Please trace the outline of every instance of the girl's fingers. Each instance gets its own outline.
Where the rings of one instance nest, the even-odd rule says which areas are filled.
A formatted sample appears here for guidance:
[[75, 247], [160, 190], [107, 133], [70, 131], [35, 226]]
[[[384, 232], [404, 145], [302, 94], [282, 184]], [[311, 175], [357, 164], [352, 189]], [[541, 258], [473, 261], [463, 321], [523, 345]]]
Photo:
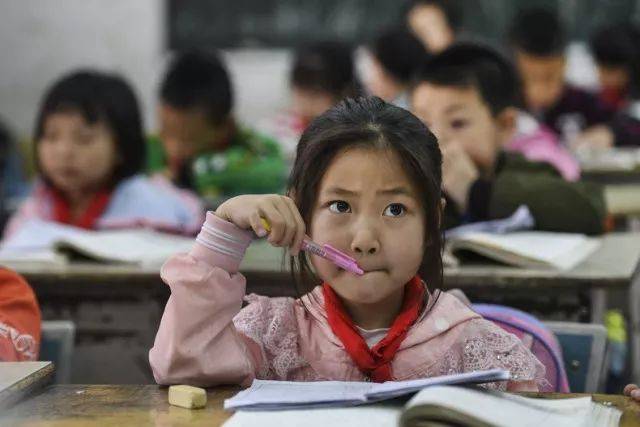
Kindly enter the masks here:
[[640, 388], [635, 384], [630, 384], [625, 387], [623, 392], [625, 396], [629, 396], [635, 400], [640, 402]]
[[625, 395], [630, 396], [633, 391], [638, 389], [638, 386], [635, 384], [627, 384], [629, 385], [625, 386], [623, 393]]
[[258, 211], [254, 211], [249, 218], [250, 225], [254, 232], [258, 237], [264, 237], [269, 233], [265, 228], [263, 223], [263, 219]]
[[282, 238], [276, 243], [280, 246], [286, 247], [290, 247], [292, 243], [295, 236], [297, 225], [294, 218], [293, 214], [287, 204], [282, 197], [274, 201], [274, 206], [282, 216], [285, 222], [284, 232]]
[[[277, 196], [265, 200], [258, 205], [256, 211], [249, 216], [249, 222], [251, 227], [258, 237], [263, 237], [268, 235], [268, 242], [275, 246], [289, 247], [292, 255], [297, 255], [300, 249], [303, 240], [305, 236], [305, 224], [293, 200], [288, 197]], [[268, 224], [270, 230], [265, 230], [264, 219]]]
[[295, 203], [292, 199], [287, 197], [285, 199], [290, 210], [293, 216], [297, 226], [295, 235], [291, 247], [291, 254], [295, 256], [299, 253], [306, 231], [306, 227], [303, 219]]
[[260, 216], [267, 220], [271, 228], [268, 234], [268, 240], [272, 245], [279, 246], [278, 243], [283, 239], [285, 228], [285, 220], [280, 212], [275, 207], [272, 203], [265, 203], [259, 207], [258, 212]]

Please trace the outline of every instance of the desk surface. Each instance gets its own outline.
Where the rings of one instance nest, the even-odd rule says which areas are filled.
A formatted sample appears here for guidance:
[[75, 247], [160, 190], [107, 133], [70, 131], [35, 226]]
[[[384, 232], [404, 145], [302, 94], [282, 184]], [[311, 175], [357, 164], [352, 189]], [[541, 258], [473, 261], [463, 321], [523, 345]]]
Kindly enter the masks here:
[[606, 202], [608, 213], [615, 216], [635, 216], [640, 215], [640, 184], [636, 183], [637, 184], [630, 184], [608, 185], [604, 186], [604, 195]]
[[[57, 426], [100, 426], [109, 427], [148, 426], [216, 426], [221, 424], [232, 415], [222, 409], [223, 400], [237, 392], [238, 388], [232, 387], [217, 388], [209, 391], [207, 406], [200, 410], [191, 410], [170, 406], [167, 401], [167, 390], [153, 385], [115, 385], [111, 386], [93, 385], [59, 385], [46, 387], [41, 393], [25, 399], [7, 411], [3, 411], [0, 420], [1, 425], [50, 427]], [[625, 427], [640, 426], [640, 405], [623, 396], [593, 395], [594, 400], [600, 402], [610, 402], [624, 411], [620, 425]], [[537, 397], [551, 398], [574, 397], [579, 395], [533, 394]]]
[[[502, 288], [506, 287], [531, 288], [575, 288], [596, 287], [610, 289], [628, 287], [640, 260], [640, 233], [612, 233], [603, 237], [602, 246], [586, 261], [572, 270], [564, 272], [516, 268], [493, 265], [464, 265], [460, 267], [445, 269], [445, 288]], [[72, 264], [56, 267], [35, 264], [18, 266], [16, 270], [25, 276], [37, 291], [74, 294], [96, 292], [119, 292], [129, 293], [146, 290], [150, 292], [167, 293], [168, 289], [160, 280], [158, 269], [121, 265], [89, 264]], [[286, 266], [283, 262], [283, 251], [262, 242], [256, 242], [248, 251], [240, 270], [247, 276], [248, 292], [256, 292], [268, 295], [292, 295], [291, 279]]]
[[606, 183], [640, 182], [640, 148], [630, 147], [632, 148], [613, 148], [600, 153], [595, 152], [590, 155], [583, 156], [579, 159], [583, 179]]

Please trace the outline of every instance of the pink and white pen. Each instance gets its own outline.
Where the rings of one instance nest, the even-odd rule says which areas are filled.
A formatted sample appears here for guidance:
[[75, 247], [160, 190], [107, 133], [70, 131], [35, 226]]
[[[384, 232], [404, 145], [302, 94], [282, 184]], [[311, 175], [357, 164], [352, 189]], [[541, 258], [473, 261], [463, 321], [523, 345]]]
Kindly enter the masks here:
[[[308, 252], [332, 262], [339, 267], [343, 268], [345, 270], [358, 275], [363, 275], [364, 271], [359, 267], [356, 260], [328, 244], [320, 245], [314, 242], [305, 236], [302, 242], [301, 250]], [[262, 224], [267, 232], [271, 229], [270, 225], [263, 217], [261, 219]]]

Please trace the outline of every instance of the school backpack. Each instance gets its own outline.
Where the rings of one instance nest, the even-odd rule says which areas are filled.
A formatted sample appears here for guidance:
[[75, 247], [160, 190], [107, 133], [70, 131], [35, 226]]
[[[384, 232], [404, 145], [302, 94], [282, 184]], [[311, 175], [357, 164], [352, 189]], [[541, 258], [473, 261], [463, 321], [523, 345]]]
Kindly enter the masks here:
[[516, 309], [504, 306], [489, 304], [472, 304], [472, 309], [486, 319], [491, 321], [504, 330], [517, 336], [524, 344], [538, 359], [546, 368], [546, 383], [540, 385], [540, 392], [554, 392], [569, 393], [569, 384], [563, 361], [561, 348], [553, 332], [540, 321], [531, 315]]

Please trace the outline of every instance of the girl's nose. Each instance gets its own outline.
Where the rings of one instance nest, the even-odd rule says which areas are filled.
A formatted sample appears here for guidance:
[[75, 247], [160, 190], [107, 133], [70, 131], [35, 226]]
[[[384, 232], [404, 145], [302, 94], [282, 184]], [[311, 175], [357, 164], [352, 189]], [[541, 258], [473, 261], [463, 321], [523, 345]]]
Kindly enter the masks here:
[[66, 139], [62, 139], [58, 141], [57, 142], [55, 146], [55, 152], [62, 157], [65, 157], [70, 155], [74, 152], [73, 145], [74, 145], [72, 141]]
[[372, 255], [377, 253], [380, 249], [380, 243], [374, 232], [370, 229], [359, 229], [354, 235], [351, 245], [351, 251], [359, 255]]

